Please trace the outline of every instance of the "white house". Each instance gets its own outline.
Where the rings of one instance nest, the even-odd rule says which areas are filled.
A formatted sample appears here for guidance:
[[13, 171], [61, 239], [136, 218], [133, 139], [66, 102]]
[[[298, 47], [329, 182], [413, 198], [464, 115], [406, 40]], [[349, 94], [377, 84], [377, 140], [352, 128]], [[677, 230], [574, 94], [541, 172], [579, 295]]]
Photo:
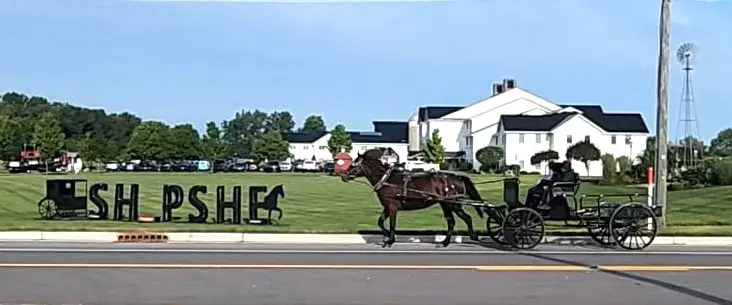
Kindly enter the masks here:
[[[568, 146], [588, 138], [603, 153], [610, 153], [616, 156], [627, 156], [633, 159], [645, 149], [648, 130], [640, 113], [605, 113], [601, 106], [587, 105], [558, 105], [516, 86], [515, 80], [505, 78], [502, 83], [493, 85], [493, 95], [487, 98], [465, 107], [446, 106], [434, 107], [422, 107], [409, 119], [410, 151], [418, 151], [435, 129], [439, 130], [445, 150], [454, 156], [461, 156], [477, 170], [481, 166], [475, 157], [475, 152], [481, 148], [491, 145], [503, 147], [505, 154], [505, 164], [518, 164], [525, 171], [541, 171], [542, 165], [534, 166], [530, 164], [530, 157], [537, 152], [550, 149], [557, 151], [562, 159]], [[589, 174], [581, 163], [576, 162], [572, 165], [581, 175], [602, 176], [602, 167], [600, 162], [592, 162]]]
[[[389, 147], [397, 153], [401, 161], [406, 160], [408, 153], [408, 149], [407, 122], [374, 121], [374, 131], [364, 132], [348, 132], [351, 138], [352, 144], [351, 157], [356, 158], [357, 154], [373, 148], [382, 147]], [[328, 149], [327, 144], [331, 134], [327, 132], [320, 132], [318, 133], [291, 133], [286, 135], [286, 139], [290, 144], [290, 152], [293, 156], [293, 159], [314, 160], [319, 161], [332, 160], [333, 157]]]

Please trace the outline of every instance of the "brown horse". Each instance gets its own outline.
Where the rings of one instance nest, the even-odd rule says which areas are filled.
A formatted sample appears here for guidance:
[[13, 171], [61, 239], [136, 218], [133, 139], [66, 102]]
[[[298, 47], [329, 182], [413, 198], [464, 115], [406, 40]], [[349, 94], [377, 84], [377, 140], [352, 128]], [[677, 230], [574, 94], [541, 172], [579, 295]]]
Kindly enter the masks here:
[[[365, 177], [373, 187], [382, 206], [383, 210], [378, 220], [378, 226], [386, 237], [384, 247], [391, 247], [395, 242], [396, 217], [398, 211], [405, 211], [425, 209], [435, 204], [439, 204], [447, 223], [447, 233], [442, 245], [446, 247], [450, 244], [455, 224], [454, 213], [466, 223], [471, 240], [478, 240], [478, 236], [475, 232], [472, 223], [472, 218], [457, 201], [467, 199], [475, 201], [482, 201], [480, 195], [472, 182], [468, 177], [440, 172], [432, 173], [409, 173], [399, 172], [382, 161], [383, 149], [373, 149], [358, 155], [346, 174], [341, 176], [344, 182], [360, 177]], [[474, 206], [479, 216], [483, 219], [483, 212], [479, 207]], [[384, 226], [384, 221], [389, 217], [389, 231]]]

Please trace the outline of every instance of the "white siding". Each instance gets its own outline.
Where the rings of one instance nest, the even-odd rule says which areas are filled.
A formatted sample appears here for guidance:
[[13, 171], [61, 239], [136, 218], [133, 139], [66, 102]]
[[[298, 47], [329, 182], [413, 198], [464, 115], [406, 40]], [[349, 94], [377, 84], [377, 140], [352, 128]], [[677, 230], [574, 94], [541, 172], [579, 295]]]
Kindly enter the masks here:
[[312, 143], [290, 143], [290, 152], [293, 156], [293, 160], [301, 159], [308, 160], [312, 160], [313, 157], [315, 157], [316, 161], [331, 160], [332, 156], [328, 150], [327, 143], [330, 138], [330, 134], [326, 134], [326, 135]]
[[461, 134], [464, 137], [467, 131], [464, 127], [465, 122], [462, 120], [428, 120], [425, 125], [428, 127], [422, 130], [423, 134], [422, 143], [423, 143], [430, 139], [434, 130], [439, 129], [439, 133], [442, 138], [442, 143], [446, 151], [451, 152], [461, 151]]
[[408, 156], [408, 143], [352, 143], [352, 150], [350, 153], [351, 157], [355, 159], [358, 153], [362, 153], [370, 149], [382, 147], [386, 148], [390, 147], [396, 152], [399, 157], [400, 162], [406, 161]]

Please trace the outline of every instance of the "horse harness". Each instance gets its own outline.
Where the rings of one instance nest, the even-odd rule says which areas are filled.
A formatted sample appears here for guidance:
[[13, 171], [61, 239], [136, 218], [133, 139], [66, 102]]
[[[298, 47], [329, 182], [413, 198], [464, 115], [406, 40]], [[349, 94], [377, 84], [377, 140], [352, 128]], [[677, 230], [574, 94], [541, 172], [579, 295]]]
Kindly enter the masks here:
[[[401, 189], [401, 194], [398, 194], [402, 201], [407, 200], [407, 194], [409, 191], [425, 195], [431, 199], [435, 197], [446, 197], [435, 193], [409, 188], [408, 185], [414, 178], [427, 175], [433, 175], [433, 173], [403, 173], [402, 184], [401, 186], [396, 184], [387, 182], [391, 176], [396, 167], [397, 166], [391, 166], [385, 173], [377, 183], [373, 186], [373, 190], [377, 192], [385, 186], [390, 186]], [[434, 176], [441, 180], [444, 184], [448, 184], [450, 182], [445, 175], [437, 175]], [[449, 184], [449, 187], [444, 188], [445, 192], [456, 189], [454, 184]]]

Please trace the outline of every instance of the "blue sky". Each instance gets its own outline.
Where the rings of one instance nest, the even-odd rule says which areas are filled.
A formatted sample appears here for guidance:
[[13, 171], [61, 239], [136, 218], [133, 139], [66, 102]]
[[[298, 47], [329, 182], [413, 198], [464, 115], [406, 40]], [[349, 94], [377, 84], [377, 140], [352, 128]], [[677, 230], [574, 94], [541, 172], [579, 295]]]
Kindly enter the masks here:
[[[650, 129], [655, 130], [655, 91], [659, 1], [620, 0], [606, 1], [576, 0], [489, 0], [426, 2], [326, 3], [283, 3], [177, 2], [0, 0], [0, 91], [15, 90], [90, 107], [102, 107], [110, 111], [131, 111], [146, 119], [162, 120], [170, 124], [192, 122], [200, 129], [208, 120], [222, 121], [240, 109], [291, 110], [298, 124], [309, 114], [323, 114], [329, 127], [343, 122], [352, 130], [370, 130], [372, 120], [404, 120], [421, 105], [466, 105], [488, 96], [493, 82], [505, 76], [517, 77], [518, 85], [558, 103], [600, 104], [610, 111], [642, 112]], [[701, 137], [707, 140], [730, 124], [732, 86], [728, 85], [732, 62], [728, 54], [732, 46], [732, 1], [675, 0], [672, 5], [672, 53], [682, 42], [693, 41], [700, 49], [694, 86]], [[669, 137], [675, 138], [681, 94], [682, 70], [674, 59], [671, 70]]]

